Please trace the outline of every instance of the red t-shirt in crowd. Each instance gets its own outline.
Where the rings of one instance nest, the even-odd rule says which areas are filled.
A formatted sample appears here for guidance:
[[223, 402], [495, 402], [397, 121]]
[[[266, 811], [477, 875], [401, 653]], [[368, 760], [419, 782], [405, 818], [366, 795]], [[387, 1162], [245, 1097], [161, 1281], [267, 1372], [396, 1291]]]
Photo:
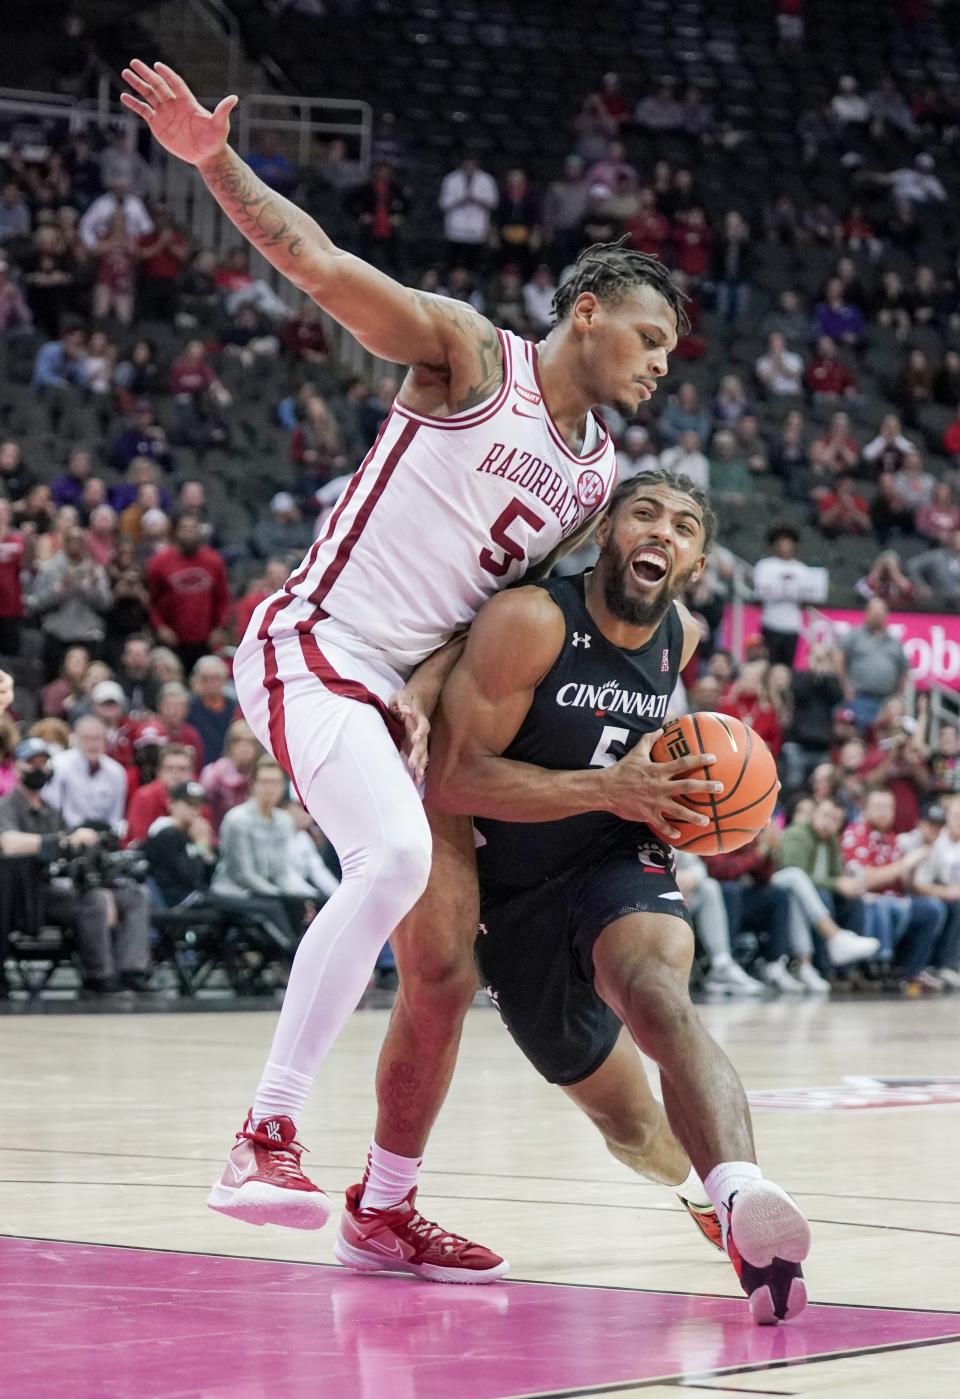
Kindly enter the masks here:
[[[863, 820], [849, 824], [843, 832], [841, 839], [841, 852], [846, 865], [874, 869], [893, 864], [900, 858], [895, 831], [882, 832], [869, 826]], [[893, 879], [890, 884], [872, 892], [901, 893], [899, 882]]]
[[24, 614], [20, 575], [22, 570], [26, 546], [24, 536], [18, 531], [12, 530], [0, 538], [0, 618], [22, 618]]
[[718, 712], [729, 714], [739, 719], [765, 741], [775, 757], [779, 754], [782, 743], [782, 729], [776, 713], [772, 706], [762, 702], [755, 696], [743, 696], [734, 697], [728, 696], [721, 699], [717, 706]]
[[868, 512], [867, 500], [855, 493], [842, 499], [838, 493], [830, 491], [818, 496], [816, 504], [821, 519], [839, 504], [841, 508], [840, 516], [834, 518], [829, 527], [843, 529], [853, 533], [865, 532], [870, 529], [869, 518], [865, 522], [860, 516]]
[[170, 627], [183, 645], [205, 642], [213, 630], [223, 626], [229, 604], [229, 589], [225, 564], [220, 554], [208, 546], [202, 546], [192, 555], [184, 555], [177, 546], [168, 546], [152, 556], [147, 565], [146, 579], [150, 600], [150, 623], [155, 630], [162, 626]]
[[844, 365], [837, 360], [815, 358], [809, 365], [804, 376], [804, 383], [811, 392], [841, 396], [849, 388], [855, 387], [853, 377]]
[[[153, 279], [171, 281], [177, 278], [183, 265], [188, 249], [188, 243], [185, 235], [178, 231], [172, 231], [169, 236], [169, 241], [159, 252], [143, 260], [141, 266], [145, 276]], [[142, 250], [156, 242], [156, 233], [141, 235], [137, 244]], [[171, 248], [175, 248], [184, 255], [177, 257]]]
[[129, 844], [144, 840], [153, 821], [167, 814], [169, 809], [169, 798], [167, 788], [159, 778], [135, 790], [129, 802], [127, 813], [127, 830], [125, 843]]
[[175, 362], [171, 368], [170, 377], [170, 392], [174, 395], [198, 396], [206, 391], [214, 380], [215, 376], [210, 366], [205, 363], [195, 363], [184, 360]]
[[643, 214], [638, 214], [628, 223], [629, 245], [634, 250], [662, 259], [664, 249], [670, 236], [670, 223], [663, 214], [655, 210], [651, 210]]

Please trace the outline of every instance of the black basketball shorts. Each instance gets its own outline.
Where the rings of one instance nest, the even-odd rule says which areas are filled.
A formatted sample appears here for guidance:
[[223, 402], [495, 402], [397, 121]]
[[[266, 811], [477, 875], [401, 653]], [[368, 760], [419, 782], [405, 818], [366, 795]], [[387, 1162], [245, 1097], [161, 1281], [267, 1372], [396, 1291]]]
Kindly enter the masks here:
[[481, 923], [474, 951], [482, 982], [494, 1000], [506, 1026], [524, 1054], [547, 1081], [572, 1086], [597, 1070], [611, 1053], [622, 1027], [620, 1020], [594, 989], [593, 947], [606, 926], [632, 913], [659, 913], [678, 917], [692, 925], [690, 914], [676, 883], [672, 851], [652, 837], [638, 843], [636, 839], [568, 870], [532, 889], [517, 891], [498, 889], [481, 875]]

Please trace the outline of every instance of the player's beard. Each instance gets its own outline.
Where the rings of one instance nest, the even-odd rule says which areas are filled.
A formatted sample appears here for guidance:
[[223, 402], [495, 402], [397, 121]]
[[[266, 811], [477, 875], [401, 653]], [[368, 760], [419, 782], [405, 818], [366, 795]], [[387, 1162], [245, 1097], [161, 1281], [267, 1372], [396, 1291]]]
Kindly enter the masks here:
[[684, 590], [692, 578], [695, 566], [673, 579], [668, 572], [658, 590], [648, 598], [633, 596], [627, 591], [627, 579], [630, 573], [630, 562], [611, 540], [602, 551], [604, 570], [603, 588], [605, 605], [614, 617], [632, 626], [647, 627], [658, 624], [674, 601]]

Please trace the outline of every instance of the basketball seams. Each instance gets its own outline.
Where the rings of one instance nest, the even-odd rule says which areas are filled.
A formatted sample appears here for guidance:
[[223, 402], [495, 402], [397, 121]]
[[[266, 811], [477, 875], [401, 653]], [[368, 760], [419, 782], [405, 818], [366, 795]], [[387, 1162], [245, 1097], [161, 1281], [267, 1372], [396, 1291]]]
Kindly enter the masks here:
[[[718, 819], [716, 793], [708, 793], [712, 826], [715, 834], [722, 848], [722, 831]], [[693, 712], [691, 716], [699, 750], [702, 756], [706, 751], [703, 745], [703, 739], [698, 720], [697, 714]], [[709, 780], [710, 776], [708, 768], [705, 764], [701, 770], [705, 780]], [[694, 803], [684, 803], [692, 806]]]

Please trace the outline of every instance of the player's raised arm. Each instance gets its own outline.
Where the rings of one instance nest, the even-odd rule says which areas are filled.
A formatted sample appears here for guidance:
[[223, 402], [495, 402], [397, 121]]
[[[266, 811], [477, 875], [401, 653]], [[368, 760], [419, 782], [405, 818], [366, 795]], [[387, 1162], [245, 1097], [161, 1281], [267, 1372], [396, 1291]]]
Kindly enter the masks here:
[[467, 305], [406, 288], [360, 259], [337, 247], [315, 220], [263, 183], [228, 144], [229, 117], [239, 98], [226, 96], [211, 113], [201, 106], [183, 79], [163, 62], [150, 67], [136, 58], [122, 74], [136, 95], [122, 94], [123, 104], [146, 122], [157, 141], [171, 154], [195, 166], [215, 199], [245, 238], [265, 256], [274, 267], [339, 321], [374, 355], [405, 365], [421, 365], [450, 374], [453, 409], [465, 408], [483, 400], [500, 382], [502, 367], [499, 341], [492, 324]]
[[485, 604], [469, 632], [466, 649], [443, 690], [434, 722], [427, 795], [431, 805], [448, 812], [521, 823], [557, 820], [593, 811], [609, 811], [629, 821], [642, 821], [668, 836], [675, 834], [669, 818], [691, 820], [690, 809], [677, 803], [678, 796], [715, 791], [715, 784], [684, 775], [705, 760], [688, 757], [662, 764], [649, 761], [649, 750], [658, 734], [647, 735], [633, 752], [612, 767], [573, 771], [557, 771], [502, 757], [528, 712], [537, 686], [553, 665], [563, 644], [565, 630], [562, 612], [541, 588], [527, 587], [504, 592]]

